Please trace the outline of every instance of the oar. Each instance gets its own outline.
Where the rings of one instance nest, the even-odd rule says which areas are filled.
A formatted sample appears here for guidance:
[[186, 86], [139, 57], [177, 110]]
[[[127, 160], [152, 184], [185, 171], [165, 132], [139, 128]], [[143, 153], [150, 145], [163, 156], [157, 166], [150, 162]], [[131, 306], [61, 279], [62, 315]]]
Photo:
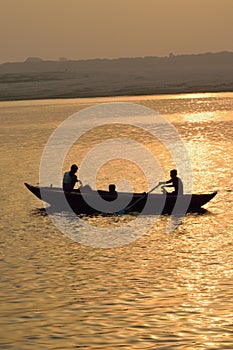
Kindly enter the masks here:
[[128, 211], [144, 198], [150, 193], [160, 186], [161, 183], [159, 182], [156, 186], [151, 189], [151, 190], [144, 194], [132, 204], [124, 209], [120, 211], [116, 214], [121, 215], [122, 215], [126, 213]]

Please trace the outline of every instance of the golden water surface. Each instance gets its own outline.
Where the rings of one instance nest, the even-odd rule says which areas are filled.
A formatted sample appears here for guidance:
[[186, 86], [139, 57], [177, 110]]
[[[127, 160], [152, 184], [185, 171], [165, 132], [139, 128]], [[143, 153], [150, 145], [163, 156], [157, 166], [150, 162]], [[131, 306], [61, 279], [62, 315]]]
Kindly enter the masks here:
[[[233, 205], [232, 194], [233, 186], [232, 175], [233, 153], [233, 93], [129, 97], [121, 98], [25, 101], [0, 103], [1, 137], [1, 272], [0, 287], [1, 303], [0, 332], [0, 348], [21, 350], [50, 349], [233, 349]], [[119, 100], [138, 103], [157, 111], [176, 127], [189, 152], [193, 169], [193, 191], [198, 193], [218, 191], [217, 196], [206, 206], [207, 212], [201, 215], [187, 214], [178, 227], [168, 234], [165, 228], [170, 218], [162, 215], [147, 233], [129, 244], [113, 248], [102, 249], [89, 247], [73, 241], [57, 229], [42, 209], [42, 203], [24, 188], [24, 182], [38, 184], [40, 159], [47, 140], [55, 128], [72, 113], [94, 104]], [[99, 172], [99, 186], [105, 189], [110, 182], [117, 181], [119, 176], [107, 167]], [[133, 165], [126, 170], [130, 179], [134, 181], [135, 190], [146, 190], [137, 169]], [[86, 218], [94, 225], [115, 226], [119, 218], [111, 217]], [[165, 150], [159, 150], [159, 156], [165, 172], [168, 177], [172, 161], [167, 155]], [[64, 164], [64, 170], [73, 162], [80, 162], [83, 156], [82, 151], [75, 154], [75, 145]], [[108, 166], [113, 169], [117, 166], [114, 162]], [[94, 134], [95, 141], [102, 137]], [[150, 140], [142, 140], [150, 145]]]

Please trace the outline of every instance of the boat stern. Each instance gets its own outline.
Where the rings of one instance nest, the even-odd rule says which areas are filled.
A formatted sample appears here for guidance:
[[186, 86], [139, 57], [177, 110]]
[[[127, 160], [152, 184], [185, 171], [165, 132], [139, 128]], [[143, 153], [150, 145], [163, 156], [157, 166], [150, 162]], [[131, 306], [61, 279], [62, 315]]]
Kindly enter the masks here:
[[34, 194], [37, 198], [41, 199], [41, 197], [40, 188], [36, 186], [33, 186], [27, 183], [24, 183], [24, 184], [28, 190]]

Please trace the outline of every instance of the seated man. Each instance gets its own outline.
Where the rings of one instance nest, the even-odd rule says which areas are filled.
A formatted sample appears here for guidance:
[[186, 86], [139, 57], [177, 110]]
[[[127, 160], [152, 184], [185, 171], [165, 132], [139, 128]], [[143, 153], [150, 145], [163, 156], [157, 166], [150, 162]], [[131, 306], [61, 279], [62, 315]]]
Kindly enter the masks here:
[[112, 194], [117, 194], [116, 189], [116, 188], [115, 184], [110, 184], [109, 187], [109, 193]]
[[69, 192], [71, 192], [73, 189], [76, 183], [79, 182], [82, 186], [82, 182], [79, 180], [78, 180], [76, 175], [75, 175], [78, 169], [78, 166], [75, 164], [73, 164], [69, 172], [65, 172], [63, 179], [63, 190]]
[[171, 179], [165, 182], [160, 182], [160, 184], [164, 184], [164, 186], [162, 186], [163, 193], [167, 193], [167, 191], [163, 188], [166, 187], [173, 187], [174, 189], [174, 191], [168, 194], [181, 195], [183, 194], [183, 184], [180, 178], [178, 177], [177, 176], [177, 170], [171, 170], [170, 173]]

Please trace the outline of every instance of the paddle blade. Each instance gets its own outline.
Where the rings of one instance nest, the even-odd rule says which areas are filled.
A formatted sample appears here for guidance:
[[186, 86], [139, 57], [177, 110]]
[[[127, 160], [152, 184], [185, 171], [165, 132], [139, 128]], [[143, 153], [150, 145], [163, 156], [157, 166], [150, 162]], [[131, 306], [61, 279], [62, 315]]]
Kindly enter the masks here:
[[126, 210], [122, 210], [118, 212], [117, 215], [120, 216], [126, 213]]

